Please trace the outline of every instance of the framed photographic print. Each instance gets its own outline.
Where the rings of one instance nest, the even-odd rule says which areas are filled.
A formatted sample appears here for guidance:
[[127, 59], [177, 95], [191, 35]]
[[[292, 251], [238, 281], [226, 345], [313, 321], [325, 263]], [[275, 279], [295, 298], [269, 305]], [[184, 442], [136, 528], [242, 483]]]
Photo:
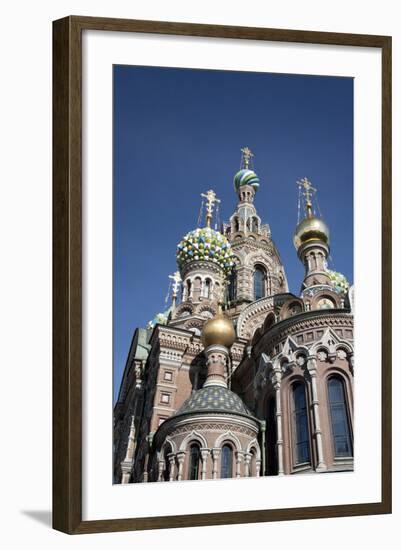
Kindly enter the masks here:
[[98, 18], [72, 16], [54, 22], [53, 95], [54, 220], [53, 527], [69, 534], [391, 513], [391, 37]]

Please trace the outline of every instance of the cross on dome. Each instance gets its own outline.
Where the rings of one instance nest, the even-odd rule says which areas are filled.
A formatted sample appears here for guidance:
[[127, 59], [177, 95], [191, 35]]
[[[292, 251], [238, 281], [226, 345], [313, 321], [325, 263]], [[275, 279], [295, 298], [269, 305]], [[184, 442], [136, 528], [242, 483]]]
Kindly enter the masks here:
[[221, 202], [217, 197], [216, 193], [212, 190], [210, 190], [206, 192], [208, 193], [201, 193], [201, 197], [205, 198], [206, 200], [206, 225], [207, 227], [211, 227], [211, 223], [213, 212], [214, 206], [215, 204], [219, 204]]
[[249, 168], [250, 164], [251, 161], [254, 156], [254, 155], [248, 146], [241, 148], [242, 155], [242, 159], [241, 166], [243, 165], [244, 168], [247, 169]]
[[312, 197], [317, 191], [317, 189], [313, 187], [310, 181], [305, 177], [300, 180], [296, 181], [300, 191], [305, 198], [305, 203], [306, 213], [308, 217], [312, 217]]

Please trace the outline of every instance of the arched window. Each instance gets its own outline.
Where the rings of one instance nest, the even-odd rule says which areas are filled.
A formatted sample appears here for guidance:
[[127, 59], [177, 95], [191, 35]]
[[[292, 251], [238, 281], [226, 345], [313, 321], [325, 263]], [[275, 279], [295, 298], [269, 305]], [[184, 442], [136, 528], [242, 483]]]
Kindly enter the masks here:
[[353, 453], [350, 434], [349, 421], [345, 396], [344, 385], [342, 381], [337, 377], [331, 377], [328, 381], [328, 395], [329, 399], [330, 415], [335, 457], [352, 457]]
[[206, 279], [203, 285], [202, 290], [202, 296], [209, 299], [211, 296], [211, 281], [210, 279]]
[[239, 221], [238, 217], [235, 217], [233, 221], [234, 223], [233, 222], [234, 228], [234, 232], [238, 232], [239, 230]]
[[293, 385], [292, 394], [292, 422], [294, 446], [295, 464], [310, 463], [310, 448], [309, 437], [308, 416], [306, 396], [305, 387], [303, 383], [297, 383]]
[[199, 477], [200, 450], [198, 443], [194, 443], [190, 446], [189, 465], [189, 480], [197, 480]]
[[232, 470], [233, 454], [231, 446], [227, 444], [222, 446], [221, 455], [221, 478], [232, 478]]
[[190, 280], [188, 279], [187, 281], [186, 296], [187, 301], [191, 296], [191, 291], [192, 285]]
[[228, 298], [230, 302], [234, 301], [236, 299], [237, 289], [237, 275], [235, 270], [232, 270], [230, 276], [229, 275], [228, 288]]
[[252, 220], [251, 231], [257, 233], [258, 231], [258, 221], [256, 217], [253, 217]]
[[257, 300], [263, 298], [265, 295], [265, 272], [263, 268], [259, 266], [256, 266], [254, 273], [253, 279], [254, 285], [254, 299]]

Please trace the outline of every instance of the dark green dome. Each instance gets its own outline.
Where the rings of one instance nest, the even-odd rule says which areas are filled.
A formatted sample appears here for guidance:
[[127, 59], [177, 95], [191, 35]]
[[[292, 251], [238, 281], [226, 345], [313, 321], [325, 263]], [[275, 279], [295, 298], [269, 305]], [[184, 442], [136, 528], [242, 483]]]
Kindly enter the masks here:
[[208, 386], [194, 392], [183, 404], [176, 414], [176, 415], [206, 411], [232, 413], [247, 415], [252, 415], [239, 396], [226, 388], [219, 386]]

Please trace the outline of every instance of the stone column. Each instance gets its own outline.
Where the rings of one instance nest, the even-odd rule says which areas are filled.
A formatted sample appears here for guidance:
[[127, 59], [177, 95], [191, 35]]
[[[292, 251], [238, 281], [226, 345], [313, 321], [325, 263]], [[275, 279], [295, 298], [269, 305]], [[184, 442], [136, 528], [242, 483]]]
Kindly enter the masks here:
[[183, 451], [181, 451], [177, 453], [178, 469], [178, 473], [177, 480], [180, 481], [182, 480], [183, 476], [183, 468], [185, 456], [185, 452]]
[[164, 481], [163, 480], [163, 473], [165, 468], [165, 464], [164, 460], [159, 460], [158, 463], [158, 482]]
[[169, 481], [174, 481], [175, 475], [175, 456], [173, 453], [169, 453], [171, 454], [168, 454], [168, 458], [170, 466], [170, 470]]
[[220, 448], [215, 448], [213, 449], [212, 450], [212, 456], [213, 462], [212, 477], [213, 479], [217, 479], [218, 477], [218, 462], [221, 450]]
[[281, 370], [280, 366], [274, 368], [273, 382], [273, 386], [275, 391], [276, 403], [276, 415], [277, 437], [277, 447], [278, 469], [278, 475], [284, 475], [283, 450], [283, 441], [282, 418], [281, 395]]
[[206, 479], [207, 473], [207, 461], [210, 450], [208, 449], [203, 448], [200, 450], [202, 462], [201, 479], [204, 480]]
[[128, 484], [130, 480], [132, 465], [132, 463], [123, 461], [121, 464], [122, 477], [121, 482], [123, 484]]
[[315, 357], [310, 357], [307, 361], [307, 365], [309, 373], [311, 377], [312, 399], [313, 417], [314, 419], [315, 435], [317, 450], [317, 466], [316, 471], [323, 471], [327, 470], [327, 466], [324, 459], [322, 436], [320, 421], [318, 396], [317, 389], [317, 363]]
[[241, 476], [241, 465], [243, 458], [243, 454], [245, 454], [241, 451], [237, 451], [236, 456], [236, 478], [240, 478]]
[[260, 473], [261, 461], [260, 459], [255, 459], [255, 469], [256, 467], [255, 477], [260, 477]]
[[354, 375], [354, 354], [352, 353], [350, 353], [348, 357], [348, 361], [350, 370], [353, 375]]
[[252, 476], [251, 469], [251, 464], [252, 454], [250, 453], [245, 453], [244, 456], [244, 476], [246, 477], [250, 477]]
[[133, 464], [133, 459], [135, 448], [135, 417], [134, 414], [131, 418], [130, 432], [129, 433], [126, 454], [124, 461], [121, 462], [122, 477], [121, 482], [123, 484], [129, 483]]

